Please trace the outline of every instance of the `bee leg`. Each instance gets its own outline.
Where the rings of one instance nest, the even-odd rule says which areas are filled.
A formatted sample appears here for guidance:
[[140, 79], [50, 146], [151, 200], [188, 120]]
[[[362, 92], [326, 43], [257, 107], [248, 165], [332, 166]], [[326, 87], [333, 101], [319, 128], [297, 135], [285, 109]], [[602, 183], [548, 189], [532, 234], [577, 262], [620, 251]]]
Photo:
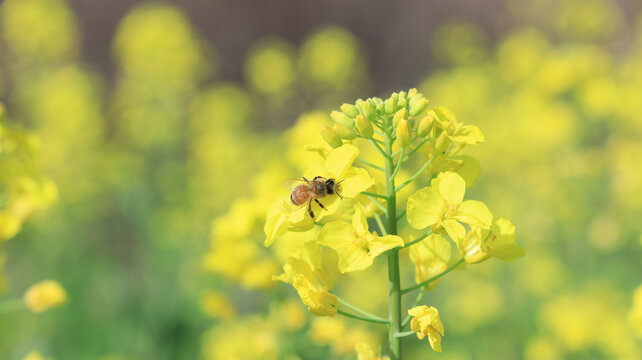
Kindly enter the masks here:
[[314, 200], [322, 209], [327, 211], [327, 210], [324, 206], [318, 199], [314, 199]]
[[308, 203], [308, 210], [307, 208], [308, 213], [312, 219], [315, 219], [315, 216], [313, 210], [312, 212], [311, 203], [311, 199]]

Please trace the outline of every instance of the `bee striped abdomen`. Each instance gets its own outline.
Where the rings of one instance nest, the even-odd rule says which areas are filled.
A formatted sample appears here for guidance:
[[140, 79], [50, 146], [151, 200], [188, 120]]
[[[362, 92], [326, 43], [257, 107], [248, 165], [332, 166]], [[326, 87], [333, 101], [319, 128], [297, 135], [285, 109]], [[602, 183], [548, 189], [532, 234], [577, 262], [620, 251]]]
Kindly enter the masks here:
[[297, 205], [301, 205], [309, 201], [310, 195], [310, 190], [308, 186], [304, 185], [298, 185], [291, 193], [291, 200], [293, 204]]

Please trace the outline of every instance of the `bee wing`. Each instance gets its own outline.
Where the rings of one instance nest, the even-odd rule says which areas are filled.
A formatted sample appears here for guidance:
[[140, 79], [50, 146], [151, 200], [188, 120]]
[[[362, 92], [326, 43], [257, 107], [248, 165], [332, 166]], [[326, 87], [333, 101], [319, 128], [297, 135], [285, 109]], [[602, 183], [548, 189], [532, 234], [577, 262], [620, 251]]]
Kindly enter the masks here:
[[306, 184], [309, 183], [305, 180], [301, 178], [291, 178], [293, 179], [288, 179], [284, 180], [282, 184], [286, 189], [291, 190], [295, 188], [297, 186], [302, 184]]

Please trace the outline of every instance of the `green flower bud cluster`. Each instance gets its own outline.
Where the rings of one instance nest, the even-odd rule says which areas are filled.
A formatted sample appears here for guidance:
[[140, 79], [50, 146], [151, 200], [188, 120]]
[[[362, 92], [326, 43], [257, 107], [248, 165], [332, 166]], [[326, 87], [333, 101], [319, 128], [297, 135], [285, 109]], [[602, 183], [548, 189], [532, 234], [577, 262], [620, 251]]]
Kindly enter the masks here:
[[428, 136], [433, 126], [434, 112], [428, 110], [428, 100], [414, 88], [407, 92], [403, 91], [391, 94], [390, 98], [384, 99], [375, 97], [364, 100], [360, 99], [353, 104], [344, 103], [339, 110], [332, 111], [330, 115], [335, 124], [331, 127], [323, 126], [320, 132], [327, 143], [334, 148], [341, 146], [344, 140], [353, 140], [358, 137], [369, 139], [375, 135], [375, 128], [385, 131], [389, 129], [394, 129], [394, 133], [397, 140], [402, 147], [410, 146], [416, 138]]

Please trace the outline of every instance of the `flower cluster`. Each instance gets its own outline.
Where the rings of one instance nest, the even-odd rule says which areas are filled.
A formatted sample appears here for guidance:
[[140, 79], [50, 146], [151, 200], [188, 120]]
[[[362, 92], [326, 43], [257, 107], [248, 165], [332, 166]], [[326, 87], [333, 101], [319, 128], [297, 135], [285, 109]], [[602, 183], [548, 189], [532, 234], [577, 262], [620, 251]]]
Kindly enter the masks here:
[[[508, 261], [523, 256], [524, 250], [516, 245], [514, 225], [502, 217], [493, 221], [493, 215], [482, 201], [464, 199], [466, 188], [472, 186], [479, 176], [481, 168], [477, 159], [461, 153], [464, 148], [484, 141], [484, 136], [476, 126], [463, 124], [447, 109], [440, 106], [429, 108], [427, 99], [414, 88], [407, 92], [393, 93], [388, 99], [372, 98], [344, 105], [330, 114], [334, 125], [321, 125], [320, 134], [329, 147], [307, 146], [323, 156], [323, 162], [311, 162], [298, 180], [292, 183], [290, 193], [274, 201], [268, 211], [264, 227], [266, 247], [293, 237], [298, 238], [298, 247], [288, 258], [281, 274], [273, 278], [292, 284], [302, 301], [314, 315], [331, 317], [339, 314], [365, 321], [388, 325], [390, 347], [386, 353], [396, 359], [400, 358], [399, 338], [407, 335], [401, 331], [408, 324], [420, 339], [427, 336], [433, 349], [440, 352], [444, 328], [435, 307], [419, 306], [409, 309], [406, 321], [401, 319], [401, 296], [421, 287], [417, 305], [426, 289], [434, 289], [439, 279], [464, 263], [475, 264], [492, 257]], [[350, 304], [337, 295], [332, 287], [338, 275], [369, 269], [382, 254], [388, 259], [390, 313], [387, 318], [377, 316]], [[410, 259], [414, 263], [417, 285], [401, 288], [399, 251], [409, 247]], [[358, 353], [361, 358], [378, 358], [367, 346], [359, 346]], [[402, 236], [400, 231], [407, 223], [410, 234], [420, 229], [424, 234], [417, 236]], [[457, 250], [458, 259], [454, 260], [451, 242]], [[415, 167], [400, 180], [401, 173]], [[415, 192], [401, 192], [406, 186]]]

